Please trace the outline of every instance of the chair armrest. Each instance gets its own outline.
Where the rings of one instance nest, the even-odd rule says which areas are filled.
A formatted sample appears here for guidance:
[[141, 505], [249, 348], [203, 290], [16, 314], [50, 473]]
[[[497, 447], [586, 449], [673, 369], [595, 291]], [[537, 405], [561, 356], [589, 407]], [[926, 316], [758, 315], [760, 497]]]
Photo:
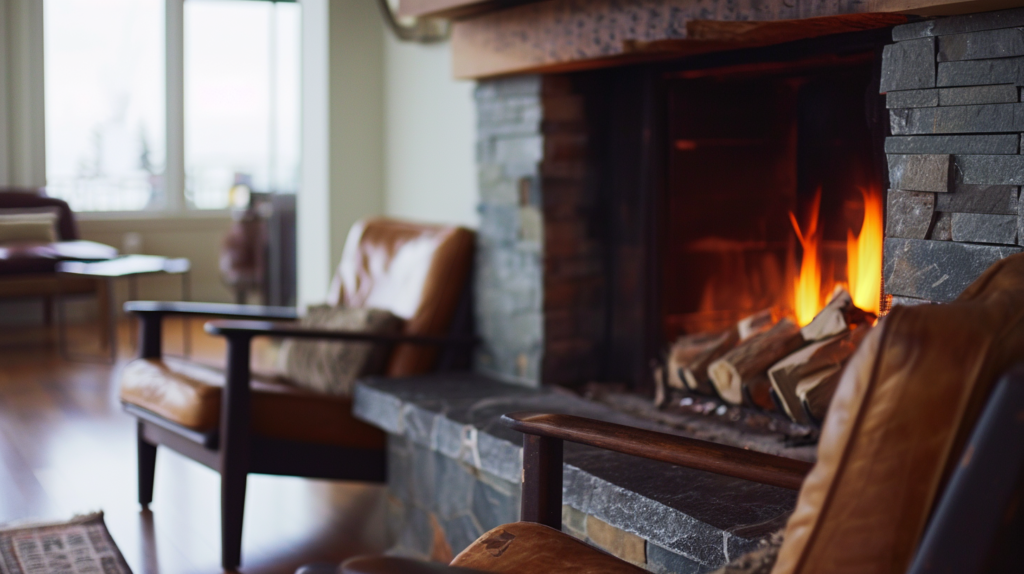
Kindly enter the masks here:
[[149, 301], [129, 301], [124, 304], [124, 311], [139, 314], [188, 315], [214, 317], [222, 317], [246, 319], [293, 320], [298, 319], [298, 310], [293, 307], [227, 304], [217, 303]]
[[479, 570], [448, 566], [432, 562], [420, 561], [406, 558], [383, 556], [365, 556], [351, 558], [342, 563], [337, 570], [338, 574], [475, 574], [484, 574]]
[[511, 428], [525, 434], [572, 442], [681, 466], [794, 490], [798, 490], [813, 465], [807, 462], [715, 443], [565, 414], [512, 413], [502, 416], [502, 422]]
[[339, 340], [400, 344], [431, 345], [472, 344], [476, 339], [465, 337], [446, 337], [416, 336], [396, 334], [378, 334], [355, 331], [348, 331], [313, 329], [293, 323], [243, 320], [216, 320], [206, 323], [204, 329], [210, 334], [230, 337], [239, 335], [256, 336], [269, 336], [289, 338], [305, 338]]

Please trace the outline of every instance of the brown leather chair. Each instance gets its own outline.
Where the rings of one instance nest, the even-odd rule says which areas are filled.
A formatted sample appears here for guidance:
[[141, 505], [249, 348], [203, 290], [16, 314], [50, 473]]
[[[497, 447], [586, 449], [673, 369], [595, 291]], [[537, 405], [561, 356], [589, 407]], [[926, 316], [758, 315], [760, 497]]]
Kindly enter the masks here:
[[[398, 336], [308, 329], [295, 322], [269, 322], [297, 318], [294, 308], [194, 303], [129, 302], [124, 308], [140, 317], [140, 357], [127, 364], [121, 374], [121, 399], [127, 411], [138, 418], [139, 500], [143, 506], [151, 502], [157, 446], [166, 446], [221, 473], [222, 565], [230, 571], [240, 564], [242, 522], [247, 473], [255, 473], [366, 481], [385, 480], [385, 434], [353, 418], [350, 397], [321, 395], [290, 386], [287, 381], [250, 375], [250, 344], [253, 337], [263, 336], [365, 341], [394, 344], [386, 370], [388, 376], [409, 376], [456, 365], [469, 349], [467, 284], [472, 260], [474, 235], [464, 228], [415, 224], [385, 219], [371, 219], [357, 223], [350, 232], [329, 295], [329, 304], [386, 309], [405, 320], [403, 330]], [[227, 372], [161, 355], [161, 320], [166, 314], [233, 318], [207, 323], [206, 331], [227, 338]]]
[[567, 415], [521, 413], [504, 416], [504, 423], [524, 433], [522, 521], [488, 531], [451, 561], [452, 568], [381, 557], [351, 559], [342, 565], [342, 573], [357, 574], [466, 572], [458, 567], [493, 573], [570, 572], [637, 574], [645, 571], [560, 532], [563, 440], [801, 491], [795, 512], [790, 518], [773, 572], [807, 574], [823, 572], [894, 573], [1021, 572], [1018, 550], [1024, 529], [1024, 387], [1024, 253], [997, 262], [953, 303], [939, 306], [897, 307], [869, 334], [846, 369], [825, 422], [816, 465], [701, 441]]

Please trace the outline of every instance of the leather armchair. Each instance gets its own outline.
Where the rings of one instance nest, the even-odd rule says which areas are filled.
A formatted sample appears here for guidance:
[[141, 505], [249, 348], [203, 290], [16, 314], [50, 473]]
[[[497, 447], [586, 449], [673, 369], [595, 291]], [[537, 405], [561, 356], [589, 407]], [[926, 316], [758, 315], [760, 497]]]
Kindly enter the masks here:
[[[385, 309], [404, 319], [403, 332], [393, 335], [321, 330], [299, 326], [294, 308], [200, 303], [128, 302], [124, 309], [140, 317], [140, 357], [125, 365], [121, 377], [121, 399], [126, 410], [138, 419], [139, 502], [146, 506], [152, 499], [157, 446], [168, 447], [221, 473], [222, 566], [229, 571], [240, 565], [242, 522], [247, 473], [256, 473], [378, 482], [386, 479], [385, 434], [353, 418], [349, 396], [327, 396], [288, 385], [288, 381], [253, 374], [250, 367], [251, 341], [255, 337], [304, 338], [377, 342], [393, 344], [385, 375], [408, 376], [464, 364], [471, 346], [467, 284], [473, 255], [473, 232], [457, 227], [421, 225], [385, 219], [359, 221], [350, 232], [329, 295], [329, 304]], [[161, 354], [161, 320], [170, 314], [220, 319], [205, 324], [207, 332], [227, 339], [227, 368], [224, 372]]]

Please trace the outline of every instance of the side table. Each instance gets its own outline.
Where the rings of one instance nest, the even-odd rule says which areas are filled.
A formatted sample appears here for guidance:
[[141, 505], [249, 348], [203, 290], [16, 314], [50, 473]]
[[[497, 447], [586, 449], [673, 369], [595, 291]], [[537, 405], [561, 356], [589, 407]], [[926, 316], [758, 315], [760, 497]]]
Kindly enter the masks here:
[[[139, 276], [160, 274], [173, 275], [180, 275], [182, 301], [190, 300], [191, 282], [190, 274], [191, 262], [186, 258], [173, 258], [149, 255], [126, 255], [112, 259], [95, 262], [73, 261], [58, 262], [57, 273], [107, 280], [108, 308], [110, 315], [107, 337], [111, 364], [117, 360], [117, 308], [115, 298], [114, 282], [123, 277], [129, 279], [129, 300], [137, 300], [137, 280]], [[68, 360], [74, 360], [67, 347], [65, 311], [63, 298], [59, 293], [57, 299], [58, 345], [61, 356]], [[187, 324], [183, 331], [184, 353], [187, 357], [190, 353], [190, 335]]]

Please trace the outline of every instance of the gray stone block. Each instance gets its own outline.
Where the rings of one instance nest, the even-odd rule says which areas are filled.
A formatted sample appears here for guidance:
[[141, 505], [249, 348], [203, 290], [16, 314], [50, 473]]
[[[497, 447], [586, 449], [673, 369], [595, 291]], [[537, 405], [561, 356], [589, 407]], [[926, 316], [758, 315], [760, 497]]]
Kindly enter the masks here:
[[893, 30], [893, 41], [899, 41], [930, 36], [937, 36], [975, 32], [1020, 26], [1024, 26], [1024, 9], [1015, 8], [1011, 9], [935, 19], [897, 26]]
[[999, 85], [958, 87], [938, 89], [938, 106], [958, 106], [1003, 103], [1014, 103], [1019, 101], [1018, 88], [1011, 84], [1003, 84]]
[[885, 152], [891, 154], [950, 154], [973, 155], [1013, 155], [1018, 153], [1019, 136], [1015, 134], [995, 134], [991, 135], [935, 135], [897, 136], [885, 138]]
[[935, 38], [923, 38], [886, 46], [883, 50], [883, 59], [880, 89], [883, 93], [896, 90], [909, 90], [934, 87], [936, 80], [935, 49]]
[[[888, 159], [891, 188], [909, 191], [947, 192], [949, 190], [952, 155], [939, 154], [902, 155], [889, 154]], [[991, 156], [977, 156], [981, 157], [993, 157]]]
[[888, 193], [888, 205], [886, 227], [886, 236], [893, 237], [919, 239], [925, 239], [931, 226], [935, 205], [935, 193], [891, 190]]
[[1024, 201], [1021, 201], [1019, 197], [1018, 202], [1018, 245], [1024, 245]]
[[1017, 28], [1006, 28], [995, 30], [945, 36], [938, 38], [938, 51], [937, 58], [938, 62], [994, 58], [1001, 58], [1024, 55], [1024, 30]]
[[511, 496], [481, 482], [477, 482], [473, 487], [473, 493], [472, 511], [478, 523], [486, 531], [501, 525], [517, 521], [519, 517], [519, 495]]
[[952, 241], [952, 214], [947, 212], [943, 213], [938, 213], [936, 217], [930, 234], [928, 239], [939, 241]]
[[952, 241], [963, 242], [1013, 245], [1017, 245], [1017, 215], [999, 215], [968, 213], [952, 213]]
[[1020, 132], [1020, 122], [1024, 120], [1020, 102], [1009, 104], [995, 104], [890, 110], [890, 124], [893, 135], [964, 133], [979, 133]]
[[891, 294], [941, 302], [952, 301], [993, 263], [1010, 255], [1021, 252], [1020, 247], [981, 245], [965, 243], [894, 238], [886, 238], [884, 249], [884, 274], [886, 291]]
[[647, 562], [647, 570], [656, 574], [701, 574], [711, 571], [714, 567], [706, 566], [681, 555], [648, 542], [646, 546]]
[[1018, 188], [1011, 186], [996, 186], [955, 184], [951, 193], [937, 195], [935, 205], [936, 211], [947, 212], [1011, 215], [1016, 215], [1018, 211]]
[[907, 108], [934, 107], [939, 105], [938, 89], [931, 89], [900, 91], [891, 91], [886, 94], [886, 107], [890, 109], [897, 108]]
[[957, 183], [984, 185], [1010, 185], [1015, 186], [1024, 185], [1024, 156], [1014, 155], [959, 155], [954, 157], [954, 171]]
[[1010, 84], [1021, 85], [1024, 78], [1024, 58], [1016, 57], [1012, 58], [985, 60], [974, 60], [951, 62], [939, 62], [937, 68], [937, 86], [942, 87], [1001, 84]]

